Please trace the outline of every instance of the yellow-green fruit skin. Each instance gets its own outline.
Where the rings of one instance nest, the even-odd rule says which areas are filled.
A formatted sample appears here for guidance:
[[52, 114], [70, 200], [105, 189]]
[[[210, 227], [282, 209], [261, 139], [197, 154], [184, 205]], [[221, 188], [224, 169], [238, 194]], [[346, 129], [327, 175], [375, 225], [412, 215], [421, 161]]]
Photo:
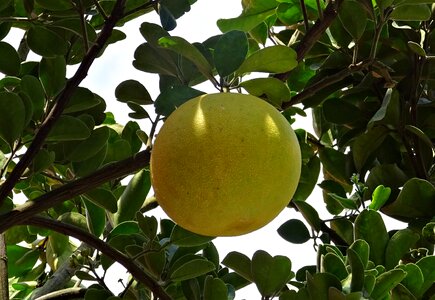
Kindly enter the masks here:
[[151, 178], [157, 201], [170, 218], [182, 227], [198, 234], [209, 236], [232, 236], [246, 234], [262, 227], [275, 218], [289, 203], [297, 187], [301, 170], [301, 155], [298, 140], [288, 121], [272, 106], [263, 100], [250, 95], [230, 93], [218, 93], [205, 95], [189, 100], [174, 111], [167, 119], [157, 135], [151, 154]]

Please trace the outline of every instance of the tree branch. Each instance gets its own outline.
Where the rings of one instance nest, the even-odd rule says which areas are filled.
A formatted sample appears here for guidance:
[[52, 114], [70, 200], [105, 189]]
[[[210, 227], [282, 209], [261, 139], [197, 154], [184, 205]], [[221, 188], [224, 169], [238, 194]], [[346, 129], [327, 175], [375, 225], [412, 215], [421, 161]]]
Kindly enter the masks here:
[[7, 273], [8, 275], [8, 260], [6, 250], [6, 246], [5, 235], [4, 233], [0, 233], [0, 285], [0, 300], [9, 300], [9, 293], [8, 278]]
[[63, 111], [75, 90], [87, 75], [89, 69], [96, 58], [105, 45], [118, 21], [123, 17], [124, 5], [126, 0], [117, 0], [112, 11], [112, 13], [107, 20], [98, 37], [95, 43], [87, 53], [75, 74], [67, 82], [65, 87], [57, 97], [55, 104], [44, 121], [36, 134], [34, 139], [25, 153], [22, 158], [21, 158], [0, 189], [0, 206], [2, 205], [6, 197], [12, 190], [43, 144], [46, 138]]
[[[331, 0], [323, 12], [322, 17], [318, 19], [316, 23], [308, 30], [300, 42], [296, 45], [297, 60], [298, 62], [303, 60], [305, 56], [311, 49], [314, 45], [320, 38], [331, 24], [336, 17], [338, 13], [338, 9], [344, 0]], [[283, 81], [287, 81], [290, 72], [285, 72], [287, 73], [276, 74], [275, 77]]]
[[34, 216], [25, 220], [20, 220], [20, 225], [32, 225], [50, 229], [63, 234], [74, 237], [78, 239], [101, 252], [108, 257], [116, 261], [125, 267], [132, 275], [136, 279], [147, 287], [161, 300], [171, 300], [171, 298], [157, 282], [152, 278], [129, 257], [124, 254], [93, 235], [75, 226], [58, 221], [43, 217]]
[[72, 287], [74, 288], [70, 288], [64, 289], [46, 294], [42, 295], [34, 300], [61, 300], [76, 299], [80, 299], [84, 298], [85, 295], [87, 290], [86, 288]]
[[146, 150], [136, 154], [135, 156], [110, 164], [87, 176], [73, 181], [32, 200], [30, 200], [8, 212], [0, 214], [0, 234], [9, 228], [22, 222], [36, 214], [44, 211], [62, 202], [73, 198], [97, 187], [106, 182], [132, 173], [149, 165], [150, 155], [150, 151]]

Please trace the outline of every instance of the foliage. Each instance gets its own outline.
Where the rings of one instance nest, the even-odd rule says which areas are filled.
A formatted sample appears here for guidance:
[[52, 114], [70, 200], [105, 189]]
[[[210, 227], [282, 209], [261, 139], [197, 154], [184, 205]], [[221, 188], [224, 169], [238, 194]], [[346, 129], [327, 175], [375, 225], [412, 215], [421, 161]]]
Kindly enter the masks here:
[[[0, 81], [0, 233], [0, 255], [6, 250], [7, 260], [0, 256], [0, 298], [9, 290], [11, 299], [31, 298], [50, 293], [72, 293], [87, 299], [234, 299], [237, 290], [251, 283], [255, 284], [263, 299], [434, 299], [435, 187], [435, 133], [434, 0], [337, 0], [333, 1], [259, 0], [242, 1], [243, 11], [238, 17], [217, 21], [223, 34], [192, 44], [185, 38], [170, 35], [169, 31], [176, 27], [178, 18], [188, 12], [195, 0], [106, 0], [2, 0], [0, 4], [0, 38], [7, 36], [12, 27], [24, 30], [23, 41], [17, 49], [4, 41], [0, 41], [0, 72], [5, 75]], [[294, 271], [289, 257], [271, 255], [259, 249], [251, 258], [233, 251], [222, 259], [211, 238], [193, 234], [165, 219], [158, 222], [150, 210], [156, 206], [155, 199], [147, 197], [150, 181], [147, 169], [152, 141], [157, 124], [183, 102], [202, 93], [193, 86], [206, 81], [222, 92], [243, 90], [273, 104], [292, 122], [311, 108], [315, 134], [298, 128], [297, 133], [303, 155], [302, 177], [295, 196], [289, 207], [298, 211], [305, 222], [291, 219], [280, 227], [278, 234], [291, 243], [313, 242], [318, 252], [318, 262]], [[132, 110], [128, 124], [117, 124], [102, 97], [81, 85], [96, 58], [112, 43], [121, 42], [126, 37], [119, 27], [133, 19], [153, 11], [160, 15], [161, 25], [144, 22], [140, 28], [144, 41], [136, 50], [132, 64], [139, 70], [160, 75], [160, 95], [153, 100], [142, 83], [126, 78], [116, 89], [116, 98]], [[132, 276], [121, 295], [113, 295], [98, 267], [106, 269], [116, 261], [125, 266]], [[325, 219], [306, 201], [319, 181], [325, 205], [332, 217]], [[149, 104], [154, 104], [157, 114], [150, 132], [144, 132], [134, 119], [150, 118]], [[385, 215], [404, 222], [406, 229], [386, 231]], [[72, 77], [66, 79], [66, 69], [73, 65], [80, 65]], [[41, 57], [36, 62], [26, 59], [29, 49]], [[137, 173], [126, 187], [121, 179], [132, 173]], [[83, 241], [80, 246], [73, 244], [71, 236]], [[85, 288], [79, 280], [93, 284]], [[56, 286], [53, 278], [62, 278]]]

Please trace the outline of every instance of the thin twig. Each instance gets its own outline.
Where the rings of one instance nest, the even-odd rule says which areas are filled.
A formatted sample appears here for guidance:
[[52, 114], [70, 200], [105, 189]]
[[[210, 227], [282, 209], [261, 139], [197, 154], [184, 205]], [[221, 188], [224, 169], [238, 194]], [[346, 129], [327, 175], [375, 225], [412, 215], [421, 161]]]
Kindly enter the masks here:
[[8, 271], [8, 260], [6, 248], [5, 233], [1, 233], [0, 236], [0, 300], [9, 300], [9, 292], [8, 275], [7, 277]]
[[303, 15], [305, 31], [308, 32], [309, 28], [309, 23], [307, 11], [306, 7], [305, 2], [304, 0], [300, 0], [300, 5]]
[[65, 87], [56, 99], [55, 104], [39, 129], [28, 149], [10, 174], [8, 178], [0, 188], [0, 206], [1, 206], [10, 192], [18, 181], [25, 170], [30, 164], [33, 159], [38, 152], [56, 122], [61, 115], [68, 102], [75, 90], [87, 75], [92, 64], [100, 52], [106, 44], [116, 24], [123, 16], [124, 5], [126, 0], [117, 0], [114, 6], [112, 13], [101, 31], [99, 36], [95, 43], [90, 49], [77, 70], [73, 77], [68, 80]]
[[50, 229], [55, 231], [78, 239], [92, 247], [98, 250], [105, 255], [123, 265], [132, 275], [137, 280], [147, 287], [161, 300], [171, 300], [171, 298], [159, 284], [134, 262], [132, 259], [116, 249], [110, 246], [105, 242], [91, 234], [78, 227], [55, 220], [43, 217], [34, 216], [21, 222], [22, 225], [32, 225]]

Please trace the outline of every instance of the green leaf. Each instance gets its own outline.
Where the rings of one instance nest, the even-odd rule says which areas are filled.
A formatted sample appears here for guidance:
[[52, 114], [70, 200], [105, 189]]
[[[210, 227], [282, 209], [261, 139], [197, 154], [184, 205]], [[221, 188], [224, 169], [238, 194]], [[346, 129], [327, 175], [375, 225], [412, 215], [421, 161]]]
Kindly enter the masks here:
[[435, 147], [431, 140], [422, 130], [417, 127], [408, 124], [406, 125], [405, 126], [405, 130], [412, 134], [416, 136], [430, 148], [434, 148], [435, 150]]
[[6, 75], [16, 76], [19, 75], [20, 69], [21, 68], [20, 63], [20, 59], [16, 50], [9, 44], [5, 42], [0, 42], [0, 72]]
[[244, 278], [252, 282], [253, 280], [251, 269], [251, 261], [247, 256], [243, 254], [238, 252], [233, 251], [228, 253], [224, 259], [223, 258], [222, 264], [229, 268], [233, 270]]
[[157, 98], [154, 104], [155, 105], [156, 113], [165, 116], [169, 116], [174, 110], [185, 102], [191, 99], [199, 96], [205, 94], [198, 90], [185, 86], [174, 86], [169, 89], [162, 92]]
[[14, 0], [12, 0], [5, 0], [1, 2], [0, 5], [0, 11], [5, 10], [7, 7], [8, 9], [9, 4], [10, 6], [13, 1]]
[[417, 178], [412, 178], [406, 182], [395, 201], [387, 206], [384, 206], [383, 211], [389, 215], [405, 220], [412, 218], [432, 218], [435, 210], [435, 193], [435, 187], [429, 182], [425, 180]]
[[15, 140], [16, 140], [20, 137], [25, 125], [25, 117], [26, 113], [25, 108], [23, 101], [17, 94], [3, 91], [4, 92], [0, 92], [0, 137], [11, 146]]
[[117, 211], [117, 200], [113, 193], [109, 190], [101, 187], [86, 192], [85, 195], [86, 199], [98, 206], [109, 211], [109, 212], [114, 213]]
[[90, 130], [83, 121], [78, 118], [66, 115], [62, 115], [55, 124], [53, 128], [50, 132], [46, 140], [50, 142], [69, 141], [73, 141], [84, 140], [88, 138], [91, 134]]
[[175, 17], [174, 17], [169, 9], [164, 5], [160, 4], [158, 10], [160, 18], [160, 21], [163, 28], [164, 29], [168, 31], [170, 31], [176, 28], [177, 24]]
[[130, 236], [137, 233], [140, 233], [140, 229], [136, 221], [126, 221], [122, 223], [121, 223], [112, 229], [110, 233], [108, 234], [107, 238], [108, 242], [117, 236], [121, 235]]
[[169, 274], [170, 280], [177, 282], [194, 278], [203, 275], [207, 274], [215, 269], [215, 265], [211, 262], [204, 259], [192, 259], [179, 267]]
[[314, 230], [319, 232], [321, 229], [321, 224], [322, 222], [316, 209], [314, 209], [311, 205], [304, 201], [294, 201], [294, 205], [297, 207], [298, 211], [302, 214], [304, 218], [308, 223]]
[[66, 41], [59, 35], [53, 31], [44, 26], [32, 26], [28, 31], [26, 40], [29, 47], [32, 51], [41, 56], [46, 57], [50, 57], [61, 56], [66, 54], [68, 50], [68, 45]]
[[373, 299], [382, 299], [397, 285], [406, 277], [406, 272], [400, 269], [394, 269], [383, 273], [376, 278], [376, 283], [373, 291], [370, 296]]
[[372, 199], [369, 208], [373, 210], [377, 210], [381, 209], [383, 205], [387, 202], [390, 196], [391, 192], [391, 188], [387, 187], [382, 186], [384, 185], [378, 185], [372, 194]]
[[284, 46], [280, 45], [276, 45], [261, 49], [251, 54], [242, 64], [236, 72], [238, 74], [243, 74], [253, 72], [282, 73], [287, 72], [295, 68], [298, 64], [296, 58], [296, 52], [291, 48]]
[[[37, 261], [39, 257], [39, 252], [28, 248], [17, 245], [7, 245], [6, 252], [8, 259], [8, 278], [14, 277], [18, 277], [26, 273], [31, 270]], [[17, 264], [17, 261], [21, 261], [21, 264]], [[27, 257], [24, 259], [22, 258]]]
[[360, 2], [356, 1], [349, 0], [343, 2], [340, 8], [338, 16], [344, 27], [349, 33], [352, 36], [354, 40], [359, 40], [363, 34], [365, 30], [367, 23], [368, 19], [363, 7]]
[[307, 242], [311, 237], [310, 233], [307, 228], [303, 222], [297, 219], [291, 219], [282, 224], [277, 230], [278, 233], [282, 238], [291, 243], [297, 244], [301, 244]]
[[396, 267], [405, 271], [407, 275], [406, 276], [401, 282], [413, 295], [419, 295], [419, 291], [420, 291], [422, 287], [424, 282], [424, 278], [423, 274], [421, 270], [416, 264], [412, 263], [407, 263], [409, 264], [402, 264]]
[[334, 253], [327, 253], [322, 259], [322, 272], [324, 272], [332, 274], [336, 276], [339, 280], [343, 280], [348, 276], [348, 272], [344, 263], [340, 257]]
[[23, 92], [25, 92], [30, 98], [32, 102], [33, 108], [33, 120], [39, 120], [43, 116], [45, 103], [45, 97], [44, 90], [41, 83], [38, 78], [30, 75], [26, 75], [21, 78], [20, 85]]
[[86, 300], [107, 300], [112, 294], [111, 292], [105, 289], [88, 288], [86, 291], [84, 298]]
[[218, 278], [214, 278], [210, 275], [205, 278], [204, 287], [203, 300], [227, 300], [228, 298], [228, 291], [227, 287], [223, 281]]
[[360, 291], [363, 289], [364, 283], [364, 266], [362, 261], [358, 253], [351, 248], [347, 248], [347, 258], [350, 268], [352, 276], [351, 277], [351, 281], [350, 286], [351, 292], [355, 292]]
[[142, 205], [146, 198], [151, 186], [150, 173], [148, 169], [144, 169], [135, 174], [120, 197], [118, 201], [118, 209], [114, 216], [114, 224], [118, 224], [124, 221], [132, 220], [135, 216], [137, 211], [139, 211]]
[[331, 98], [324, 101], [322, 105], [323, 111], [324, 116], [326, 120], [332, 123], [339, 124], [346, 124], [353, 123], [356, 121], [360, 120], [362, 116], [362, 112], [355, 106], [347, 101], [337, 98]]
[[359, 240], [355, 240], [350, 246], [349, 249], [351, 249], [357, 254], [361, 261], [364, 269], [367, 267], [369, 261], [370, 249], [369, 245], [365, 240], [357, 239]]
[[69, 101], [63, 113], [67, 114], [69, 113], [73, 113], [82, 111], [87, 110], [100, 104], [100, 101], [89, 89], [81, 87], [77, 87], [74, 92]]
[[254, 281], [259, 291], [263, 297], [270, 297], [280, 291], [290, 279], [292, 275], [291, 268], [291, 262], [289, 258], [280, 255], [273, 257], [265, 251], [259, 250], [253, 254], [251, 269]]
[[390, 20], [403, 21], [426, 21], [430, 19], [431, 15], [431, 11], [430, 7], [426, 4], [419, 4], [417, 5], [402, 5], [394, 8], [393, 12], [389, 16]]
[[157, 219], [153, 216], [144, 216], [141, 212], [137, 212], [136, 214], [136, 218], [138, 222], [138, 224], [141, 230], [144, 234], [146, 236], [151, 240], [155, 238], [157, 234], [158, 224]]
[[136, 50], [134, 54], [134, 58], [133, 65], [136, 69], [149, 73], [156, 73], [165, 75], [176, 76], [178, 75], [178, 69], [176, 61], [173, 59], [171, 51], [156, 47], [147, 43], [139, 46]]
[[338, 202], [343, 208], [348, 209], [354, 210], [358, 209], [359, 205], [355, 200], [347, 198], [348, 197], [343, 197], [333, 193], [328, 193], [328, 195]]
[[42, 7], [46, 9], [54, 11], [67, 10], [73, 8], [72, 2], [69, 0], [35, 0], [36, 3]]
[[300, 300], [305, 299], [328, 300], [328, 292], [331, 287], [334, 287], [341, 291], [341, 284], [337, 277], [331, 274], [327, 273], [319, 273], [311, 275], [307, 272], [307, 288], [309, 297], [304, 297]]
[[395, 267], [399, 262], [405, 254], [409, 252], [409, 249], [412, 249], [417, 241], [419, 240], [420, 236], [414, 232], [410, 229], [406, 228], [398, 231], [392, 236], [387, 245], [385, 252], [385, 266], [387, 270]]
[[331, 178], [343, 185], [346, 186], [350, 184], [350, 175], [347, 174], [346, 167], [346, 155], [343, 153], [332, 148], [327, 147], [319, 149], [319, 155], [323, 168]]
[[301, 11], [300, 6], [294, 5], [294, 3], [287, 3], [283, 2], [285, 3], [280, 3], [276, 10], [277, 16], [280, 21], [286, 25], [291, 25], [295, 24], [301, 20], [302, 15]]
[[119, 84], [115, 90], [115, 95], [118, 101], [123, 102], [133, 102], [137, 104], [142, 105], [152, 104], [153, 102], [150, 95], [145, 87], [139, 82], [135, 80], [126, 80]]
[[63, 89], [66, 82], [66, 64], [65, 59], [61, 56], [57, 56], [53, 58], [43, 57], [39, 65], [39, 74], [40, 80], [48, 97], [54, 97]]
[[109, 136], [109, 129], [104, 126], [93, 130], [88, 138], [73, 145], [75, 146], [71, 148], [71, 152], [67, 152], [66, 159], [67, 159], [73, 162], [77, 162], [84, 161], [89, 159], [98, 153], [107, 143]]
[[97, 237], [100, 237], [103, 233], [105, 228], [106, 222], [106, 213], [104, 209], [98, 206], [92, 202], [86, 199], [82, 199], [86, 210], [86, 219], [88, 228], [91, 233]]
[[97, 154], [96, 154], [91, 158], [87, 160], [81, 162], [75, 163], [73, 163], [73, 167], [74, 171], [77, 176], [82, 177], [87, 175], [98, 169], [103, 163], [106, 157], [106, 155], [108, 148], [106, 144]]
[[233, 30], [235, 31], [230, 31], [222, 35], [219, 39], [215, 47], [213, 55], [214, 63], [216, 67], [218, 74], [222, 77], [228, 76], [237, 70], [243, 62], [248, 52], [248, 40], [246, 35], [244, 32]]
[[255, 13], [247, 14], [243, 14], [238, 17], [234, 18], [226, 19], [220, 19], [217, 21], [217, 25], [222, 32], [227, 32], [233, 30], [239, 30], [244, 32], [248, 32], [264, 21], [269, 17], [275, 14], [275, 9], [269, 9]]
[[86, 231], [88, 231], [87, 221], [85, 216], [77, 212], [67, 212], [58, 217], [58, 220], [64, 223], [72, 225]]
[[425, 51], [419, 44], [412, 41], [408, 41], [408, 46], [411, 50], [412, 51], [416, 54], [422, 57], [426, 57], [426, 53]]
[[187, 230], [177, 225], [173, 228], [170, 238], [170, 240], [172, 243], [181, 247], [191, 247], [196, 246], [203, 245], [209, 242], [215, 238], [213, 237], [205, 236], [194, 233]]
[[147, 112], [143, 107], [136, 103], [132, 102], [127, 102], [128, 107], [132, 109], [133, 111], [133, 112], [128, 114], [129, 116], [130, 117], [136, 119], [141, 119], [150, 118], [148, 113]]
[[257, 78], [241, 82], [239, 86], [244, 88], [249, 94], [259, 97], [263, 97], [265, 96], [270, 103], [277, 107], [281, 107], [282, 103], [290, 100], [290, 91], [287, 85], [277, 78], [270, 77], [268, 78]]
[[165, 48], [173, 51], [181, 55], [191, 61], [206, 78], [212, 78], [212, 67], [208, 61], [198, 49], [193, 45], [184, 39], [180, 37], [173, 37], [167, 36], [169, 37], [163, 37], [159, 39], [159, 45]]
[[389, 130], [382, 126], [378, 126], [372, 128], [363, 134], [362, 134], [355, 139], [352, 146], [353, 156], [354, 162], [356, 167], [358, 171], [361, 171], [365, 166], [367, 162], [370, 157], [378, 148], [382, 143], [388, 134]]
[[370, 248], [370, 259], [377, 265], [383, 265], [385, 260], [385, 250], [389, 241], [389, 237], [384, 223], [382, 218], [378, 212], [371, 210], [363, 210], [358, 216], [355, 221], [355, 239], [360, 239], [364, 240], [369, 244]]
[[421, 296], [432, 286], [435, 281], [435, 256], [426, 256], [422, 258], [415, 264], [420, 268], [424, 278], [424, 282], [422, 286], [417, 295]]
[[49, 151], [43, 148], [41, 148], [33, 160], [32, 165], [31, 164], [32, 171], [36, 173], [41, 171], [44, 170], [52, 165], [55, 159], [55, 154], [53, 151]]

